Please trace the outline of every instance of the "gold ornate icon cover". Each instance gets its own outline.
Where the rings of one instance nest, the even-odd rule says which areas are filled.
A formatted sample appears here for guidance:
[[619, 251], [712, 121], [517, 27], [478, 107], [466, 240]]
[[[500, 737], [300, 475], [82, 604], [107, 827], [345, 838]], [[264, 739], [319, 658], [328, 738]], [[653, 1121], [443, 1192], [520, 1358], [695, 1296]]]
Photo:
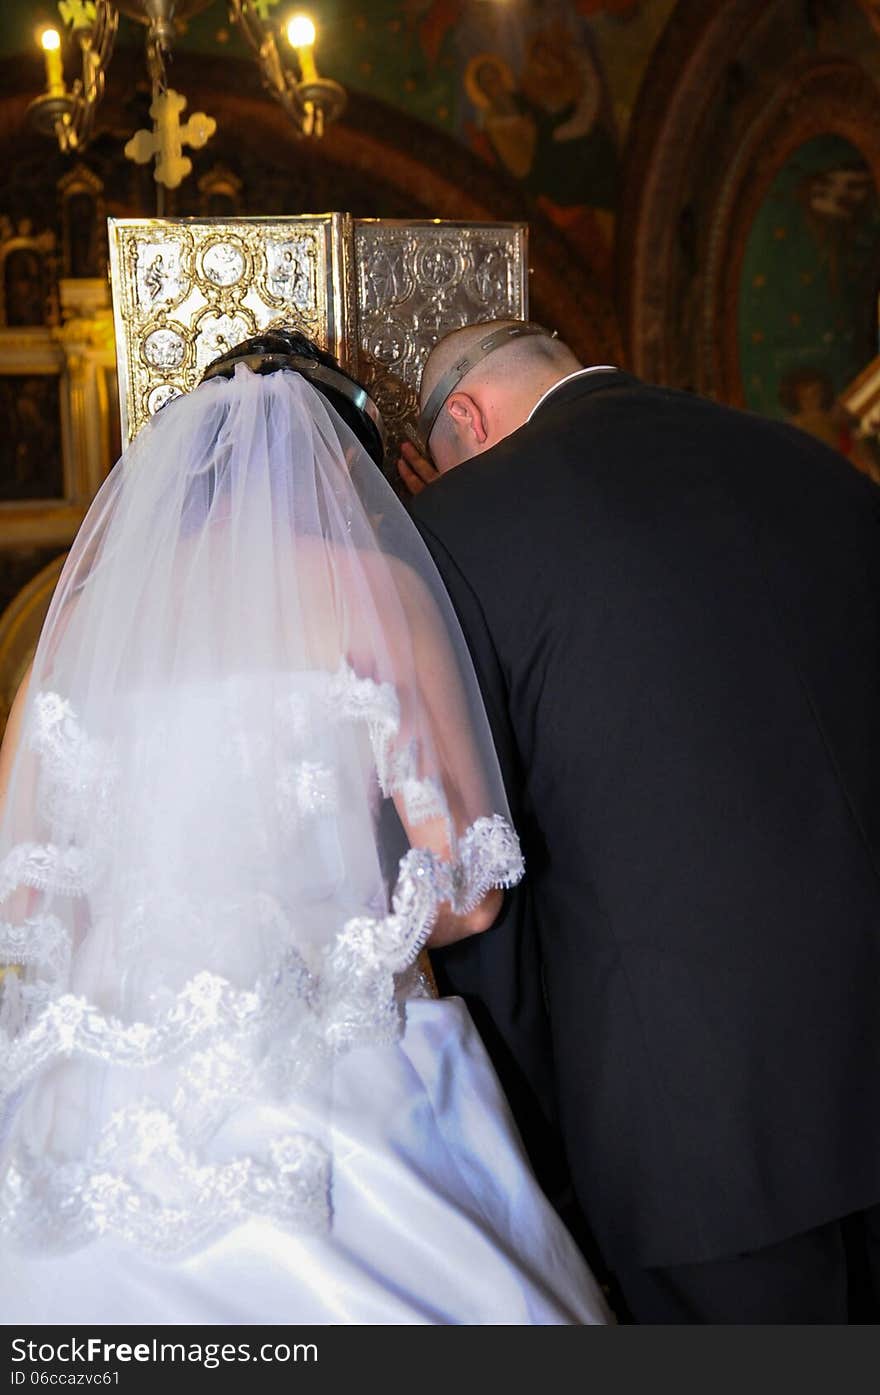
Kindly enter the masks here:
[[416, 392], [423, 362], [432, 344], [447, 331], [469, 322], [505, 316], [528, 317], [527, 225], [515, 223], [454, 223], [438, 221], [356, 220], [341, 212], [288, 218], [108, 220], [123, 441], [130, 441], [148, 418], [170, 399], [195, 387], [207, 365], [224, 350], [271, 325], [297, 326], [332, 352], [369, 387], [385, 417], [392, 453], [416, 414]]

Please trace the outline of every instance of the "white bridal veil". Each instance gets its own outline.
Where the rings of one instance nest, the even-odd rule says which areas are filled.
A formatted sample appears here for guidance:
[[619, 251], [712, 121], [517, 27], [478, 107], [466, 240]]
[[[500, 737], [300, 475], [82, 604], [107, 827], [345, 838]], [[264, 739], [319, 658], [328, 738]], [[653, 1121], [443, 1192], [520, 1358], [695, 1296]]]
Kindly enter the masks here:
[[333, 1057], [359, 1043], [396, 1040], [407, 995], [422, 991], [416, 962], [443, 901], [462, 912], [522, 872], [487, 722], [464, 641], [431, 560], [406, 512], [352, 431], [314, 386], [293, 371], [257, 375], [239, 363], [232, 378], [215, 378], [164, 408], [128, 449], [96, 499], [70, 555], [42, 635], [28, 692], [21, 741], [0, 826], [0, 963], [5, 964], [0, 1021], [0, 1228], [24, 1248], [58, 1250], [107, 1234], [161, 1256], [192, 1249], [251, 1214], [294, 1228], [324, 1228], [332, 1219], [332, 1159], [326, 1126]]

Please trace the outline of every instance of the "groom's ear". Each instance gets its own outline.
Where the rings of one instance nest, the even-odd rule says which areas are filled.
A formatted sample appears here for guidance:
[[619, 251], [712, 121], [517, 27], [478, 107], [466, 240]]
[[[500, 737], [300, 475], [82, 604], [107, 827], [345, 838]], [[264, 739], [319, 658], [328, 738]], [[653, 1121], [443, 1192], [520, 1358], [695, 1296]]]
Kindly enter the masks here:
[[460, 436], [464, 437], [468, 444], [473, 443], [479, 446], [485, 445], [488, 437], [487, 424], [482, 411], [478, 404], [469, 394], [462, 392], [455, 392], [448, 398], [445, 408], [454, 422]]

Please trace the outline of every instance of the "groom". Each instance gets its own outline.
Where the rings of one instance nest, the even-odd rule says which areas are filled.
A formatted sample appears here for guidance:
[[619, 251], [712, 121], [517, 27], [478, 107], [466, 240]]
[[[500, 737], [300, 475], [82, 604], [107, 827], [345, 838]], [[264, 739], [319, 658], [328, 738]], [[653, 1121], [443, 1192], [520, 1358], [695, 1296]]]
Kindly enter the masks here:
[[526, 857], [527, 885], [511, 895], [497, 927], [434, 957], [441, 989], [466, 996], [482, 1026], [527, 1135], [535, 1140], [534, 1111], [556, 1112], [575, 1194], [633, 1318], [639, 1322], [844, 1323], [855, 1258], [880, 1288], [880, 494], [835, 453], [796, 429], [643, 383], [611, 367], [583, 368], [564, 345], [537, 326], [503, 320], [459, 330], [437, 344], [423, 371], [421, 423], [439, 478], [415, 500], [414, 514], [451, 594], [475, 660]]

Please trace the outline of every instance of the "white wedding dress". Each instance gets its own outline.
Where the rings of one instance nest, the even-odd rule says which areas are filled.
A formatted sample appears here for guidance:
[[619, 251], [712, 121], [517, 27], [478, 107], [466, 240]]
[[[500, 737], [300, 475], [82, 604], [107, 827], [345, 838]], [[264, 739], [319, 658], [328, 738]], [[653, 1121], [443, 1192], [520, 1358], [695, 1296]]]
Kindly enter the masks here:
[[0, 1315], [10, 1324], [585, 1324], [611, 1321], [601, 1290], [532, 1175], [501, 1089], [463, 1003], [431, 997], [418, 961], [442, 903], [464, 916], [494, 887], [516, 883], [523, 869], [475, 680], [455, 620], [413, 528], [346, 426], [292, 373], [259, 377], [240, 368], [233, 383], [212, 382], [163, 412], [132, 446], [91, 510], [61, 581], [34, 665], [21, 744], [0, 827], [0, 963], [7, 963], [0, 1006]]
[[[461, 1000], [410, 999], [405, 1034], [399, 1045], [356, 1048], [335, 1071], [333, 1225], [328, 1236], [294, 1235], [263, 1219], [251, 1219], [195, 1255], [172, 1264], [149, 1260], [104, 1239], [66, 1255], [21, 1260], [7, 1255], [0, 1270], [0, 1311], [3, 1323], [284, 1324], [588, 1324], [612, 1322], [605, 1300], [568, 1234], [536, 1184], [485, 1052]], [[248, 1148], [248, 1120], [241, 1119], [242, 1146]]]

